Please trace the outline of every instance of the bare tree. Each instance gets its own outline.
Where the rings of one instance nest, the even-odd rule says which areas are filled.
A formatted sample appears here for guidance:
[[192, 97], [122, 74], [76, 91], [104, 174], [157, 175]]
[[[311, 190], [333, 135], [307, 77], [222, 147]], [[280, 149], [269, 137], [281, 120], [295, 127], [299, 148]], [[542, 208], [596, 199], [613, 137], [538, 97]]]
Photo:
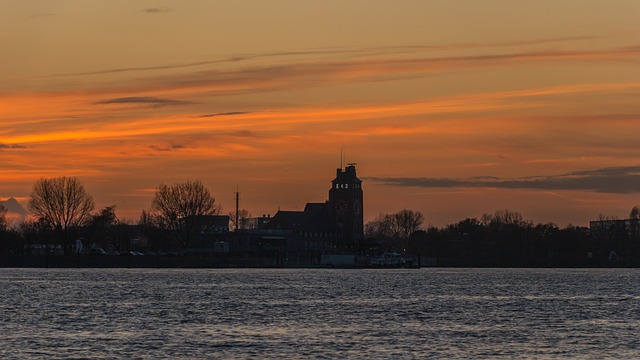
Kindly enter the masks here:
[[393, 220], [392, 215], [380, 213], [374, 220], [372, 220], [365, 224], [364, 232], [366, 237], [384, 239], [393, 237], [392, 231], [393, 225]]
[[365, 226], [365, 236], [372, 237], [398, 239], [408, 239], [414, 232], [419, 231], [424, 221], [424, 216], [418, 211], [404, 209], [393, 214], [381, 214], [375, 219], [369, 222]]
[[492, 215], [487, 213], [483, 213], [480, 220], [481, 225], [485, 227], [488, 227], [491, 222], [493, 218], [493, 216]]
[[424, 221], [424, 217], [422, 213], [418, 211], [414, 211], [405, 209], [393, 214], [395, 227], [396, 237], [404, 239], [408, 239], [412, 234], [420, 229]]
[[516, 211], [512, 211], [507, 209], [496, 211], [490, 221], [489, 226], [490, 226], [496, 229], [501, 229], [522, 227], [523, 228], [534, 226], [530, 221], [525, 220], [522, 214]]
[[229, 212], [229, 215], [230, 221], [234, 229], [247, 229], [249, 226], [249, 221], [251, 217], [251, 213], [246, 209], [240, 209], [237, 214], [238, 220], [236, 220], [236, 215], [235, 211]]
[[610, 221], [619, 220], [618, 216], [606, 215], [602, 213], [600, 213], [597, 218], [599, 222], [600, 221]]
[[221, 210], [220, 206], [215, 204], [215, 199], [204, 185], [199, 181], [189, 181], [170, 185], [160, 184], [157, 189], [151, 207], [151, 214], [156, 225], [160, 228], [169, 232], [175, 239], [180, 247], [188, 247], [193, 237], [197, 234], [204, 223], [206, 216], [217, 215]]
[[65, 254], [71, 253], [72, 238], [71, 240], [72, 231], [76, 229], [88, 219], [94, 207], [94, 202], [92, 197], [85, 189], [77, 177], [57, 177], [55, 178], [40, 178], [34, 185], [28, 207], [32, 214], [41, 219], [54, 231], [58, 241], [62, 244]]

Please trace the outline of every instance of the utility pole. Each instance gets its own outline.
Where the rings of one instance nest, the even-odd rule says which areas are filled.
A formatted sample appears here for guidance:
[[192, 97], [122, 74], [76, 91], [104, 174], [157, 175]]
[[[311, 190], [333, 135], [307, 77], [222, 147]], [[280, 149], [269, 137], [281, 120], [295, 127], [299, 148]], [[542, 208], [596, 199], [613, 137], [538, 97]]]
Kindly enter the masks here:
[[235, 194], [235, 231], [237, 232], [239, 228], [239, 191], [236, 191]]

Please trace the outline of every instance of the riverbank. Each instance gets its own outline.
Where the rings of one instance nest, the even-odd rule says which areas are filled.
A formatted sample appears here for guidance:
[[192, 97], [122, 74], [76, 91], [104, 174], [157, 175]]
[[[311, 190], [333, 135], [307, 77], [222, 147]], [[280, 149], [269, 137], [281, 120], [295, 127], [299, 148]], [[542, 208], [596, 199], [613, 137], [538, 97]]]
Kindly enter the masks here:
[[394, 268], [444, 267], [449, 268], [640, 268], [640, 261], [590, 262], [573, 262], [545, 261], [531, 262], [526, 264], [514, 263], [498, 263], [487, 261], [483, 262], [479, 261], [472, 262], [456, 261], [449, 259], [439, 259], [424, 257], [420, 260], [417, 256], [415, 261], [406, 263], [402, 265], [390, 265], [384, 266], [361, 262], [353, 264], [326, 264], [298, 259], [288, 259], [281, 257], [242, 257], [220, 256], [113, 256], [77, 255], [65, 256], [0, 256], [0, 268], [166, 268]]
[[307, 262], [298, 259], [290, 260], [280, 257], [271, 257], [267, 258], [259, 257], [199, 256], [135, 256], [129, 255], [121, 256], [70, 255], [72, 256], [8, 256], [0, 257], [0, 268], [373, 268], [396, 267], [419, 268], [418, 262], [408, 264], [404, 266], [376, 266], [365, 263], [336, 265]]

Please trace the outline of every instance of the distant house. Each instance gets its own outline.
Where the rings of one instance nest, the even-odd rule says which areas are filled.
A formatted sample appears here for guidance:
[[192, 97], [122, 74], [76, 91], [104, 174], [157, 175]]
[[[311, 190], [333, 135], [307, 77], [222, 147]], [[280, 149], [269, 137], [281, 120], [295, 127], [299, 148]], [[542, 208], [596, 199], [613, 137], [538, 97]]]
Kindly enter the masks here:
[[229, 233], [229, 225], [230, 217], [227, 215], [203, 215], [197, 217], [200, 224], [199, 234], [224, 234]]
[[335, 224], [329, 216], [328, 203], [307, 203], [303, 211], [278, 211], [268, 225], [270, 229], [287, 231], [297, 236], [299, 244], [298, 248], [303, 251], [319, 251], [324, 252], [336, 250], [337, 243]]
[[247, 229], [255, 230], [258, 229], [266, 229], [271, 220], [271, 215], [269, 214], [263, 214], [262, 217], [258, 217], [250, 218], [248, 220]]
[[608, 219], [602, 220], [590, 221], [590, 232], [592, 237], [597, 238], [605, 237], [617, 234], [625, 234], [632, 238], [636, 238], [640, 237], [640, 220], [636, 219]]
[[[187, 221], [198, 230], [193, 239], [190, 243], [190, 247], [184, 250], [185, 254], [203, 253], [201, 254], [211, 253], [228, 252], [228, 241], [230, 236], [229, 227], [229, 221], [230, 217], [227, 215], [200, 215], [187, 218]], [[222, 247], [226, 251], [219, 251]], [[222, 246], [223, 241], [226, 245]]]

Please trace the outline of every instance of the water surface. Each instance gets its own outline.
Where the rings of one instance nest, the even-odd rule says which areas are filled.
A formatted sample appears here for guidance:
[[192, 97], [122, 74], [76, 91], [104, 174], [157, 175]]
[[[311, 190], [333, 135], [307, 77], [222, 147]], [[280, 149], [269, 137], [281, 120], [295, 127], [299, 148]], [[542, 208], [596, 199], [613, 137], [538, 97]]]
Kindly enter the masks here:
[[416, 270], [232, 269], [191, 270], [181, 269], [0, 269], [0, 358], [132, 358], [147, 359], [170, 358], [463, 358], [549, 358], [568, 357], [591, 358], [628, 358], [640, 356], [640, 270], [492, 269], [428, 269]]

